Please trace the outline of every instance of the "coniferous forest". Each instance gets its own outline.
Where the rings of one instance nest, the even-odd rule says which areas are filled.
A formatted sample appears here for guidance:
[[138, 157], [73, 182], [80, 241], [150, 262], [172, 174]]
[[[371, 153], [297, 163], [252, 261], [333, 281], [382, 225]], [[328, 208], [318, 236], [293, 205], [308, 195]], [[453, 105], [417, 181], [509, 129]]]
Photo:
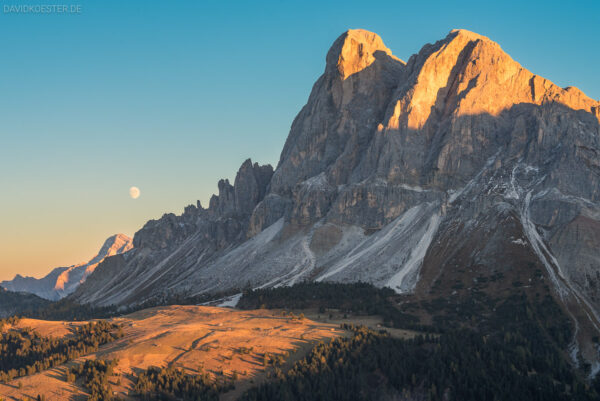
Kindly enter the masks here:
[[162, 368], [152, 367], [139, 374], [135, 388], [135, 392], [144, 400], [181, 400], [179, 399], [194, 401], [215, 401], [219, 399], [219, 394], [234, 388], [234, 385], [230, 378], [222, 377], [213, 378], [207, 373], [202, 372], [194, 375], [187, 374], [183, 370], [172, 367]]
[[0, 381], [5, 382], [15, 378], [36, 373], [64, 363], [80, 356], [95, 352], [99, 346], [115, 340], [122, 336], [121, 328], [114, 324], [103, 321], [92, 322], [75, 328], [73, 334], [62, 338], [55, 338], [42, 336], [34, 330], [27, 328], [1, 331], [6, 324], [13, 325], [19, 320], [15, 317], [0, 320], [0, 371]]
[[362, 327], [354, 329], [353, 338], [338, 338], [328, 344], [318, 344], [308, 357], [299, 362], [288, 372], [277, 371], [273, 380], [247, 392], [241, 399], [245, 401], [266, 400], [340, 400], [349, 401], [386, 399], [393, 396], [403, 400], [545, 400], [598, 400], [598, 393], [571, 372], [571, 368], [556, 350], [548, 349], [540, 353], [523, 332], [507, 332], [502, 335], [485, 336], [470, 330], [460, 330], [438, 336], [432, 335], [421, 336], [407, 340], [392, 338], [385, 332], [377, 332]]
[[350, 338], [342, 338], [316, 346], [309, 356], [299, 362], [288, 372], [275, 371], [273, 380], [249, 391], [243, 396], [242, 400], [362, 400], [385, 399], [420, 400], [600, 400], [598, 381], [587, 382], [588, 366], [573, 367], [565, 352], [573, 336], [572, 323], [550, 295], [537, 294], [532, 297], [518, 291], [502, 299], [494, 299], [481, 292], [454, 302], [441, 298], [415, 304], [407, 302], [403, 310], [395, 306], [391, 290], [374, 288], [368, 284], [303, 283], [289, 289], [283, 288], [265, 289], [246, 292], [240, 301], [242, 307], [291, 308], [305, 307], [334, 308], [346, 312], [384, 315], [387, 326], [417, 329], [415, 313], [424, 309], [433, 315], [432, 324], [414, 339], [394, 339], [384, 332], [377, 332], [361, 327], [350, 327], [355, 334]]
[[303, 282], [290, 287], [280, 287], [245, 291], [238, 303], [237, 307], [243, 309], [255, 309], [259, 308], [276, 309], [302, 309], [313, 308], [318, 309], [324, 314], [326, 309], [335, 309], [345, 313], [352, 313], [358, 315], [380, 315], [388, 327], [413, 328], [429, 332], [433, 327], [418, 324], [419, 319], [411, 314], [403, 312], [396, 307], [393, 300], [396, 294], [391, 288], [378, 288], [368, 283], [360, 282], [347, 284], [335, 283]]
[[89, 391], [90, 395], [87, 401], [108, 401], [113, 400], [111, 389], [108, 381], [118, 363], [118, 360], [87, 360], [75, 367], [71, 368], [67, 374], [67, 380], [72, 381], [81, 380], [84, 387]]

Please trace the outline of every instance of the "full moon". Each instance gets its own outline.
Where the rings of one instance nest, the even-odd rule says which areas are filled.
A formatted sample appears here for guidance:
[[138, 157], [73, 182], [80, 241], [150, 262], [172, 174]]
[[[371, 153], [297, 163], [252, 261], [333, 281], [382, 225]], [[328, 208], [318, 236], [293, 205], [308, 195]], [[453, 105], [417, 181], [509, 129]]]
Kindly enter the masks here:
[[129, 190], [130, 197], [133, 199], [137, 199], [140, 195], [140, 191], [138, 187], [132, 186]]

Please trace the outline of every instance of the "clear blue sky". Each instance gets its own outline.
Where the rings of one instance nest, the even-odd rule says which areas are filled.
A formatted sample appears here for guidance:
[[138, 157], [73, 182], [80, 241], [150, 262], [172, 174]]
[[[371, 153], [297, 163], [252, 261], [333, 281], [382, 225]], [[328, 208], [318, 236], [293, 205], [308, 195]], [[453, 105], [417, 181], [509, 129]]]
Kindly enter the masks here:
[[[71, 0], [57, 3], [82, 6], [80, 15], [4, 13], [5, 5], [54, 4], [48, 1], [0, 0], [0, 42], [1, 46], [0, 81], [0, 279], [11, 278], [16, 272], [37, 276], [58, 265], [68, 265], [90, 258], [107, 236], [120, 231], [131, 235], [149, 219], [159, 217], [165, 212], [181, 212], [184, 206], [200, 199], [205, 205], [220, 177], [231, 178], [246, 157], [262, 163], [276, 163], [293, 118], [307, 99], [311, 86], [323, 70], [326, 51], [337, 36], [348, 28], [364, 28], [378, 33], [396, 56], [406, 60], [424, 44], [444, 37], [452, 28], [465, 28], [490, 37], [525, 67], [563, 86], [575, 85], [594, 98], [600, 98], [599, 51], [600, 1], [448, 1], [430, 2], [402, 1], [179, 1]], [[128, 188], [134, 184], [142, 190], [138, 200], [128, 198]]]

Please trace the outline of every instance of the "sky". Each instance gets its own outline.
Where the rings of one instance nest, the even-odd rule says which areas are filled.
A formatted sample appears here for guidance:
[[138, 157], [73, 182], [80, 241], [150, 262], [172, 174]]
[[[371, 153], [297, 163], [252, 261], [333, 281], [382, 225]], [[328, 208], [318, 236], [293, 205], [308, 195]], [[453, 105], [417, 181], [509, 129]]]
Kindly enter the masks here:
[[[276, 165], [293, 118], [307, 100], [312, 85], [324, 69], [325, 53], [336, 38], [348, 28], [361, 28], [377, 32], [397, 57], [406, 60], [424, 45], [445, 37], [452, 28], [464, 28], [490, 37], [523, 66], [561, 86], [576, 86], [593, 98], [600, 99], [599, 49], [600, 1], [388, 1], [164, 1], [0, 0], [0, 277], [0, 281], [18, 274], [41, 277], [55, 267], [83, 262], [93, 257], [107, 237], [118, 232], [132, 235], [148, 221], [169, 212], [180, 214], [185, 206], [200, 200], [206, 207], [220, 177], [232, 180], [244, 159]], [[9, 6], [65, 4], [72, 13], [14, 13]], [[138, 186], [142, 194], [135, 200], [128, 195], [130, 186]]]

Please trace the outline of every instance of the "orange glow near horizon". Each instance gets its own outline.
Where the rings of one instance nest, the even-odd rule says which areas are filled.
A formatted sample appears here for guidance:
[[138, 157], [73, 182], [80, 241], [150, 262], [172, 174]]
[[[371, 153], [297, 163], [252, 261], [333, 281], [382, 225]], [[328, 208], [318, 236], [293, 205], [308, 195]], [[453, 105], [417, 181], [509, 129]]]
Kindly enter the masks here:
[[[71, 189], [65, 189], [59, 196], [46, 192], [46, 198], [42, 201], [33, 194], [36, 190], [43, 194], [41, 188], [31, 189], [32, 193], [18, 195], [14, 194], [4, 197], [11, 206], [0, 209], [0, 220], [3, 228], [0, 232], [0, 281], [13, 279], [16, 274], [24, 276], [43, 277], [56, 267], [65, 267], [88, 261], [97, 254], [106, 239], [112, 235], [121, 233], [132, 237], [148, 220], [159, 218], [165, 213], [181, 214], [186, 205], [196, 203], [194, 193], [198, 192], [195, 187], [174, 188], [177, 185], [158, 179], [152, 184], [144, 184], [145, 194], [132, 202], [127, 186], [116, 186], [109, 192], [102, 192], [101, 196], [93, 190], [85, 191], [76, 185]], [[209, 195], [207, 190], [201, 198], [203, 202]], [[84, 192], [83, 196], [76, 192]]]
[[[91, 234], [84, 226], [74, 224], [63, 224], [57, 227], [41, 226], [35, 231], [25, 232], [20, 230], [9, 235], [1, 232], [0, 237], [2, 257], [0, 261], [0, 280], [10, 280], [17, 274], [39, 278], [43, 277], [56, 267], [64, 267], [86, 262], [96, 255], [104, 242], [109, 236], [118, 233], [105, 228]], [[130, 232], [120, 232], [130, 236], [134, 234]]]

